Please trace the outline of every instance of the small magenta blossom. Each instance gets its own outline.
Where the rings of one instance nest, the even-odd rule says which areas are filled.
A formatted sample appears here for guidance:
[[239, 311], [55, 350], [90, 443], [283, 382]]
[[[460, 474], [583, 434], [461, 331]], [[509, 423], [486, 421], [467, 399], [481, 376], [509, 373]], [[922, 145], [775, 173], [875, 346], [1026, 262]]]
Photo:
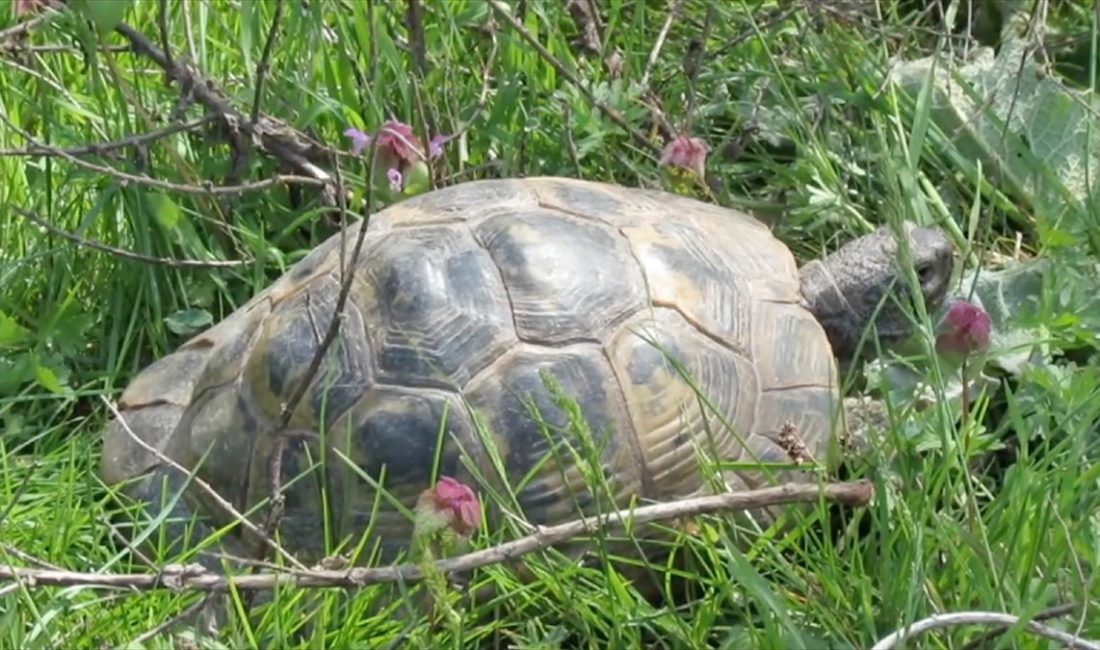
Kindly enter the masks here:
[[357, 155], [366, 150], [375, 139], [376, 163], [385, 173], [390, 189], [397, 193], [405, 191], [418, 180], [427, 173], [427, 162], [441, 156], [443, 152], [443, 145], [450, 140], [451, 136], [443, 134], [434, 135], [429, 142], [426, 153], [422, 142], [415, 134], [411, 126], [402, 122], [391, 120], [384, 123], [375, 135], [368, 134], [354, 128], [348, 128], [343, 134], [351, 140], [353, 153]]
[[427, 534], [449, 528], [460, 537], [467, 538], [479, 527], [481, 520], [481, 505], [475, 492], [468, 486], [451, 477], [442, 475], [434, 487], [423, 492], [417, 501], [418, 534]]
[[12, 11], [14, 16], [19, 17], [26, 14], [34, 12], [40, 8], [47, 6], [46, 0], [12, 0]]
[[981, 307], [962, 299], [956, 299], [950, 303], [937, 331], [936, 347], [939, 352], [965, 356], [972, 354], [985, 352], [989, 347], [992, 327], [990, 316]]
[[701, 179], [705, 177], [705, 169], [706, 159], [710, 149], [706, 142], [696, 137], [678, 136], [665, 145], [659, 166], [679, 168], [689, 171]]

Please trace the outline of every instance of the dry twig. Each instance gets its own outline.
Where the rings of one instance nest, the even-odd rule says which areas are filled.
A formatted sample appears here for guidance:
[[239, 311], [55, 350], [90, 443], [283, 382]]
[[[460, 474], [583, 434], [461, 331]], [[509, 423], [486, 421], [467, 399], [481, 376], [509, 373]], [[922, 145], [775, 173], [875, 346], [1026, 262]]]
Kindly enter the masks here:
[[490, 25], [484, 32], [489, 36], [491, 43], [490, 51], [482, 67], [481, 72], [482, 85], [477, 100], [470, 117], [451, 136], [451, 140], [458, 140], [467, 132], [484, 112], [488, 102], [492, 79], [492, 71], [495, 65], [499, 50], [499, 43], [496, 30]]
[[284, 8], [284, 0], [275, 0], [275, 12], [256, 71], [255, 94], [249, 123], [255, 125], [259, 119], [263, 85], [265, 77], [268, 71], [273, 50], [273, 46], [277, 36]]
[[216, 118], [212, 115], [208, 115], [185, 122], [170, 125], [145, 133], [125, 137], [118, 140], [101, 143], [95, 143], [79, 147], [63, 148], [34, 144], [24, 148], [14, 149], [0, 149], [0, 157], [62, 156], [102, 155], [114, 150], [143, 145], [180, 132], [190, 131], [209, 123]]
[[212, 183], [204, 183], [200, 185], [182, 184], [159, 180], [146, 176], [139, 176], [122, 172], [112, 168], [88, 162], [69, 154], [65, 150], [40, 143], [29, 133], [12, 122], [5, 113], [0, 112], [0, 120], [26, 140], [30, 149], [47, 152], [51, 155], [63, 158], [75, 166], [114, 178], [122, 182], [145, 186], [178, 193], [204, 195], [236, 195], [268, 188], [281, 184], [302, 184], [319, 186], [325, 183], [316, 178], [308, 176], [280, 175], [259, 181], [227, 186], [217, 186]]
[[161, 39], [161, 45], [166, 59], [170, 65], [173, 65], [170, 44], [170, 39], [168, 23], [168, 0], [160, 0], [158, 14], [158, 28]]
[[555, 56], [550, 52], [525, 28], [523, 24], [512, 15], [508, 7], [498, 0], [489, 0], [490, 7], [506, 22], [530, 45], [535, 49], [544, 60], [573, 85], [579, 89], [592, 106], [601, 112], [610, 120], [626, 132], [644, 149], [651, 153], [659, 155], [661, 147], [649, 139], [640, 131], [625, 120], [618, 112], [596, 97], [590, 88], [585, 84]]
[[173, 268], [231, 268], [250, 264], [254, 260], [213, 260], [209, 261], [185, 259], [154, 257], [111, 246], [97, 241], [87, 239], [54, 226], [29, 210], [17, 207], [11, 207], [15, 213], [53, 234], [82, 246], [118, 257], [148, 264]]
[[[365, 209], [366, 215], [359, 225], [359, 230], [350, 259], [345, 262], [348, 208], [346, 203], [347, 197], [338, 157], [334, 162], [335, 166], [336, 204], [341, 224], [340, 235], [340, 258], [341, 288], [323, 339], [315, 351], [306, 372], [287, 401], [283, 406], [275, 433], [280, 439], [280, 444], [285, 444], [287, 429], [294, 412], [314, 380], [327, 353], [338, 333], [343, 317], [343, 313], [355, 275], [353, 270], [357, 263], [369, 228], [370, 216], [373, 209], [373, 198], [372, 185], [367, 182], [365, 193]], [[271, 506], [263, 528], [270, 531], [278, 526], [282, 514], [283, 496], [282, 471], [281, 464], [282, 450], [278, 449], [272, 461], [271, 490]], [[366, 151], [367, 169], [365, 178], [374, 178], [378, 138], [373, 137]], [[374, 22], [374, 9], [372, 3], [368, 8], [370, 23]]]
[[208, 594], [202, 597], [176, 614], [162, 621], [155, 626], [144, 632], [136, 637], [131, 641], [130, 645], [135, 646], [141, 646], [172, 627], [194, 615], [201, 610], [211, 601], [213, 594]]
[[666, 19], [656, 39], [648, 57], [644, 71], [640, 81], [640, 85], [645, 88], [649, 88], [649, 80], [672, 25], [678, 13], [683, 0], [676, 0], [666, 15]]
[[407, 0], [406, 25], [409, 33], [410, 47], [415, 65], [419, 74], [423, 75], [428, 73], [427, 52], [423, 23], [423, 9], [419, 0]]
[[[12, 555], [29, 564], [38, 566], [40, 568], [50, 570], [62, 570], [61, 568], [24, 552], [10, 544], [2, 543], [0, 546], [0, 554]], [[17, 581], [4, 587], [0, 587], [0, 598], [19, 590], [21, 586]]]
[[[191, 476], [191, 481], [205, 493], [221, 508], [236, 520], [245, 528], [262, 540], [265, 545], [279, 553], [283, 558], [294, 566], [305, 569], [300, 562], [268, 536], [220, 495], [214, 488], [197, 476]], [[104, 396], [100, 398], [116, 420], [131, 439], [146, 451], [154, 455], [158, 461], [186, 475], [191, 475], [189, 471], [143, 440], [133, 431], [115, 405]]]
[[602, 26], [600, 22], [599, 12], [593, 0], [567, 0], [566, 9], [579, 29], [579, 35], [576, 39], [574, 45], [582, 48], [592, 54], [601, 54], [603, 50]]
[[[1078, 605], [1074, 603], [1067, 603], [1045, 609], [1035, 614], [1031, 619], [1032, 621], [1039, 622], [1068, 615], [1078, 609]], [[1004, 634], [1005, 628], [999, 628], [990, 631], [971, 641], [961, 648], [961, 650], [976, 650], [987, 647], [998, 637]]]
[[55, 16], [52, 11], [47, 11], [0, 31], [0, 49], [9, 47], [11, 42], [29, 33], [33, 28]]
[[[623, 526], [635, 527], [643, 524], [714, 513], [740, 511], [771, 506], [828, 501], [854, 507], [866, 505], [873, 496], [873, 484], [865, 481], [821, 485], [788, 484], [762, 489], [699, 497], [623, 510], [606, 515], [589, 517], [537, 530], [534, 534], [486, 549], [433, 562], [432, 573], [453, 574], [511, 561], [534, 552], [606, 529]], [[212, 591], [240, 590], [256, 591], [288, 586], [311, 588], [352, 588], [375, 584], [402, 582], [407, 584], [425, 579], [425, 569], [417, 563], [392, 566], [326, 570], [320, 569], [234, 576], [213, 573], [198, 565], [172, 565], [155, 574], [112, 574], [33, 569], [0, 566], [0, 579], [20, 581], [29, 588], [40, 586], [81, 586], [97, 588], [160, 589]]]
[[151, 59], [184, 89], [194, 93], [195, 98], [225, 121], [229, 129], [238, 129], [268, 152], [316, 182], [326, 185], [331, 181], [330, 175], [308, 159], [308, 155], [317, 155], [326, 150], [306, 135], [287, 125], [279, 124], [268, 118], [261, 117], [254, 122], [249, 121], [235, 109], [215, 86], [190, 67], [178, 61], [152, 43], [144, 34], [126, 23], [119, 23], [114, 30], [130, 41], [135, 52]]
[[[935, 629], [961, 625], [994, 625], [1000, 627], [1008, 627], [1022, 623], [1020, 617], [997, 612], [972, 611], [936, 614], [916, 622], [883, 638], [873, 646], [871, 650], [891, 650], [900, 643], [919, 634]], [[1057, 641], [1069, 647], [1084, 650], [1100, 650], [1100, 643], [1088, 640], [1050, 627], [1034, 621], [1025, 621], [1024, 626], [1030, 631], [1045, 638]]]

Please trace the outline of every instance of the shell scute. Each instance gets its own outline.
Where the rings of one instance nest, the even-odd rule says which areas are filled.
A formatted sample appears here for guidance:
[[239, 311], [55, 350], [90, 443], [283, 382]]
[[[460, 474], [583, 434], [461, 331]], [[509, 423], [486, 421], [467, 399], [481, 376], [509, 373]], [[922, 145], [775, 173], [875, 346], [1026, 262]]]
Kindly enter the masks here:
[[333, 276], [315, 278], [308, 289], [276, 305], [265, 320], [242, 372], [243, 382], [250, 387], [257, 411], [276, 419], [304, 381], [311, 381], [305, 397], [297, 406], [290, 422], [309, 427], [323, 410], [328, 422], [338, 417], [371, 383], [370, 367], [371, 351], [365, 336], [365, 325], [358, 305], [352, 299], [346, 302], [336, 334], [316, 374], [309, 376], [310, 367], [328, 331], [335, 313], [341, 285]]
[[504, 212], [517, 212], [532, 209], [537, 206], [537, 197], [528, 184], [505, 179], [482, 180], [446, 187], [410, 198], [390, 206], [371, 217], [371, 229], [387, 230], [435, 224], [450, 224], [479, 221], [492, 214]]
[[745, 440], [755, 431], [756, 402], [759, 398], [759, 384], [751, 361], [705, 335], [672, 310], [659, 308], [631, 319], [609, 342], [609, 357], [622, 386], [634, 428], [638, 433], [645, 464], [660, 495], [666, 498], [691, 494], [701, 488], [699, 453], [714, 459], [738, 458]]
[[533, 180], [539, 206], [575, 216], [616, 225], [629, 221], [633, 211], [628, 194], [623, 193], [612, 186], [594, 182], [581, 184], [563, 182], [559, 180], [542, 178]]
[[555, 211], [538, 209], [517, 213], [497, 215], [479, 224], [474, 235], [496, 263], [509, 296], [516, 329], [521, 340], [557, 345], [585, 341], [601, 341], [618, 322], [648, 304], [644, 281], [627, 243], [617, 232], [598, 223], [579, 220]]
[[652, 222], [624, 228], [623, 232], [631, 243], [644, 271], [651, 299], [657, 305], [673, 308], [699, 328], [744, 354], [750, 348], [752, 294], [750, 285], [723, 260], [706, 240], [706, 234], [689, 224]]
[[[522, 344], [471, 385], [466, 394], [471, 405], [482, 415], [517, 491], [517, 499], [525, 515], [533, 521], [552, 521], [576, 510], [587, 511], [593, 503], [593, 497], [585, 487], [582, 469], [572, 461], [578, 456], [589, 458], [593, 452], [615, 490], [622, 494], [637, 493], [642, 487], [642, 470], [636, 442], [618, 384], [610, 366], [598, 347], [583, 344], [554, 349]], [[574, 413], [570, 413], [571, 403], [578, 406], [593, 447], [587, 448]], [[566, 460], [560, 468], [552, 461], [556, 458]]]
[[498, 271], [488, 254], [475, 243], [468, 230], [461, 226], [433, 226], [394, 232], [381, 239], [371, 252], [371, 261], [363, 268], [364, 286], [359, 299], [371, 324], [368, 333], [376, 352], [377, 376], [380, 382], [397, 385], [455, 388], [462, 385], [516, 342], [510, 305]]

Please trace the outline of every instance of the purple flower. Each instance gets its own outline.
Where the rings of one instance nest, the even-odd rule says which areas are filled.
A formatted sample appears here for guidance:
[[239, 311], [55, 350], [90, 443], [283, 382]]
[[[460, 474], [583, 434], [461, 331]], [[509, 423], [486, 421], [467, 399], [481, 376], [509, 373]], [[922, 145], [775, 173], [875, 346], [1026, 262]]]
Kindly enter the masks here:
[[348, 128], [343, 134], [352, 140], [352, 152], [357, 155], [359, 154], [369, 145], [372, 138], [367, 134], [355, 128]]
[[700, 178], [704, 178], [706, 158], [710, 148], [701, 138], [678, 136], [665, 145], [659, 165], [682, 168], [691, 172]]
[[481, 520], [481, 507], [478, 497], [470, 487], [448, 476], [442, 476], [434, 487], [422, 493], [418, 500], [416, 511], [428, 530], [438, 530], [449, 527], [461, 537], [468, 537], [479, 527]]
[[956, 299], [949, 304], [946, 313], [937, 330], [936, 348], [939, 352], [966, 356], [973, 353], [986, 351], [989, 346], [992, 326], [990, 317], [982, 308], [966, 300]]
[[373, 136], [354, 128], [348, 128], [343, 134], [351, 140], [353, 153], [357, 155], [366, 150], [375, 139], [376, 164], [384, 169], [391, 188], [396, 192], [403, 191], [411, 169], [416, 168], [442, 155], [444, 145], [452, 137], [443, 133], [432, 136], [425, 155], [425, 148], [410, 126], [402, 122], [390, 120], [385, 122]]
[[451, 140], [451, 135], [437, 134], [430, 139], [429, 146], [429, 154], [432, 159], [441, 156], [443, 151], [442, 146]]
[[387, 170], [387, 177], [389, 181], [391, 189], [395, 192], [400, 192], [403, 187], [403, 177], [400, 171], [395, 168], [391, 168]]

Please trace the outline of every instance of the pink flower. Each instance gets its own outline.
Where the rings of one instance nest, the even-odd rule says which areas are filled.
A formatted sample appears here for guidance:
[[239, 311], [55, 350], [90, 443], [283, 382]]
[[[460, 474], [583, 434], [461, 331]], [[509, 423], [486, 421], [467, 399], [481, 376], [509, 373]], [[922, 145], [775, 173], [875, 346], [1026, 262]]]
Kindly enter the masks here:
[[990, 316], [977, 305], [962, 299], [957, 299], [949, 304], [946, 313], [937, 330], [936, 349], [942, 353], [951, 353], [966, 356], [973, 353], [986, 351], [989, 347], [992, 326]]
[[700, 138], [681, 136], [677, 136], [665, 146], [659, 165], [683, 168], [693, 173], [700, 178], [704, 178], [706, 158], [710, 147]]
[[25, 14], [31, 13], [35, 11], [40, 7], [45, 7], [47, 4], [46, 0], [12, 0], [12, 12], [15, 17], [19, 17]]
[[373, 140], [377, 138], [375, 145], [378, 165], [384, 170], [391, 187], [396, 193], [404, 189], [407, 174], [410, 169], [442, 155], [444, 144], [449, 141], [451, 136], [438, 133], [430, 139], [426, 156], [423, 144], [413, 131], [411, 126], [402, 122], [392, 120], [384, 122], [376, 135], [371, 135], [354, 128], [350, 128], [344, 131], [344, 135], [352, 140], [352, 152], [357, 155], [367, 149]]
[[481, 507], [478, 497], [470, 487], [448, 476], [442, 476], [434, 487], [421, 494], [417, 504], [417, 513], [430, 531], [449, 527], [459, 536], [468, 537], [479, 527], [481, 520]]

